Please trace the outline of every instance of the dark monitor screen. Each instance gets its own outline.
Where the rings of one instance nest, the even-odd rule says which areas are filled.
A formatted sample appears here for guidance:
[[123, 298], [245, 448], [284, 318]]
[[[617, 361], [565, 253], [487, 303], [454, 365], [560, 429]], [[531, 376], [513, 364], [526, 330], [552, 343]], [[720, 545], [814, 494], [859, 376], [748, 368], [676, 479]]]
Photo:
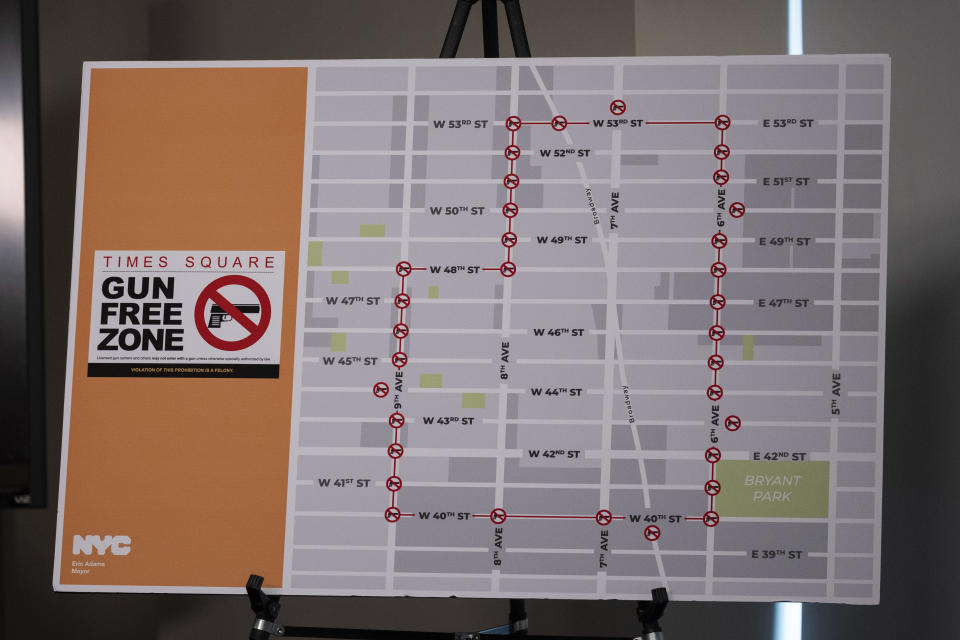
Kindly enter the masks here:
[[0, 0], [0, 409], [0, 505], [42, 506], [45, 502], [42, 373], [42, 321], [39, 226], [39, 122], [37, 74], [36, 6], [34, 1]]

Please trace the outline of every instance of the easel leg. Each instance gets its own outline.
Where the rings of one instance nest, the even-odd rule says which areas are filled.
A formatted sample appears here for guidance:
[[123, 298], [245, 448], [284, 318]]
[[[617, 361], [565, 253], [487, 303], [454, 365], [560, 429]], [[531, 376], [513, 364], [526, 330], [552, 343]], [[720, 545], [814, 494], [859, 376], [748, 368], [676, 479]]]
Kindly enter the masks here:
[[[452, 58], [456, 56], [472, 6], [478, 0], [458, 0], [441, 49], [440, 58]], [[530, 57], [531, 54], [519, 0], [502, 0], [516, 57]], [[484, 56], [490, 58], [499, 57], [499, 48], [496, 0], [483, 0], [482, 7]]]
[[510, 635], [527, 635], [528, 631], [528, 619], [525, 607], [525, 600], [519, 599], [510, 599], [509, 626], [509, 631]]
[[483, 43], [484, 51], [484, 57], [489, 58], [499, 58], [498, 22], [496, 0], [482, 0]]
[[441, 58], [452, 58], [456, 56], [472, 6], [478, 1], [476, 0], [458, 0], [446, 35], [444, 41], [440, 55]]
[[531, 53], [520, 6], [519, 0], [502, 0], [504, 6], [516, 57], [531, 57]]

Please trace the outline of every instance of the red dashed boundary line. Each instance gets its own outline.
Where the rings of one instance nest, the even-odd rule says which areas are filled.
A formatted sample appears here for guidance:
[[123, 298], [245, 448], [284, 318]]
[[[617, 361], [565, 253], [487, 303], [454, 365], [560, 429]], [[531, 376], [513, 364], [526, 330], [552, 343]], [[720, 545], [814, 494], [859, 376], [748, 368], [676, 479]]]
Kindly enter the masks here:
[[[510, 141], [503, 151], [508, 163], [508, 170], [502, 181], [508, 192], [508, 200], [501, 209], [507, 224], [500, 241], [505, 250], [505, 260], [497, 267], [482, 267], [482, 271], [497, 271], [505, 278], [513, 277], [518, 272], [513, 253], [519, 241], [513, 222], [521, 211], [515, 196], [521, 181], [515, 170], [523, 151], [517, 145], [517, 132], [524, 126], [550, 126], [555, 132], [563, 132], [568, 126], [592, 124], [585, 121], [570, 122], [565, 116], [557, 115], [549, 121], [523, 121], [519, 116], [511, 115], [505, 120], [505, 127], [510, 133]], [[707, 367], [712, 373], [712, 383], [707, 388], [707, 397], [716, 403], [724, 396], [719, 374], [725, 364], [718, 348], [726, 333], [721, 323], [721, 311], [727, 303], [722, 291], [721, 282], [728, 272], [722, 253], [729, 239], [722, 231], [723, 222], [718, 222], [718, 229], [709, 242], [716, 251], [715, 260], [709, 269], [715, 280], [714, 293], [707, 303], [714, 312], [714, 323], [708, 330], [708, 336], [713, 344], [713, 352], [707, 359]], [[402, 489], [402, 479], [398, 474], [398, 464], [405, 451], [399, 440], [400, 430], [406, 425], [398, 394], [394, 403], [395, 410], [386, 420], [393, 429], [393, 440], [386, 450], [391, 462], [391, 474], [384, 483], [390, 495], [390, 505], [383, 514], [388, 523], [395, 523], [404, 517], [415, 517], [415, 513], [404, 513], [397, 506], [397, 493]], [[407, 291], [407, 279], [416, 271], [426, 271], [427, 267], [415, 267], [405, 260], [397, 263], [395, 270], [400, 280], [399, 292], [394, 299], [394, 306], [399, 310], [399, 317], [391, 332], [397, 340], [397, 350], [390, 359], [399, 375], [409, 360], [403, 344], [410, 334], [410, 328], [404, 321], [404, 313], [412, 301]], [[644, 125], [713, 125], [721, 135], [713, 153], [719, 164], [712, 181], [720, 188], [729, 183], [730, 175], [724, 164], [731, 152], [725, 141], [725, 133], [732, 123], [730, 116], [721, 114], [711, 121], [646, 121]], [[511, 519], [593, 520], [602, 527], [628, 518], [623, 515], [615, 515], [605, 508], [592, 515], [510, 514], [498, 507], [487, 513], [470, 514], [476, 519], [488, 519], [497, 526]], [[709, 502], [709, 508], [703, 515], [684, 517], [688, 521], [701, 521], [706, 527], [716, 527], [720, 518], [715, 509], [715, 498], [722, 490], [715, 473], [722, 454], [718, 447], [711, 446], [703, 454], [710, 467], [710, 476], [704, 486]], [[727, 211], [731, 218], [738, 219], [747, 212], [742, 202], [733, 202]], [[743, 425], [739, 416], [731, 415], [723, 421], [727, 431], [735, 432]], [[373, 386], [374, 395], [380, 399], [389, 395], [389, 385], [381, 380]], [[652, 542], [660, 538], [661, 529], [651, 524], [644, 529], [644, 537]], [[626, 108], [625, 101], [617, 99], [611, 102], [610, 109], [614, 115], [624, 114]]]

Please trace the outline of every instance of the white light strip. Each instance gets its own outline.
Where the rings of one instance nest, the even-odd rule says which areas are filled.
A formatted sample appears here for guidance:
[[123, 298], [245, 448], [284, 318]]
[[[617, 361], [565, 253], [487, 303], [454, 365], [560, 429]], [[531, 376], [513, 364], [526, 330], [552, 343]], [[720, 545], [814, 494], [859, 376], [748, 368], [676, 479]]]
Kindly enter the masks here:
[[803, 4], [802, 0], [787, 0], [788, 4], [788, 53], [791, 55], [803, 55]]
[[[780, 602], [775, 604], [775, 616], [773, 640], [802, 640], [802, 603], [797, 603]], [[788, 36], [788, 55], [803, 55], [803, 11], [802, 0], [787, 0]]]
[[778, 602], [775, 606], [774, 640], [801, 640], [802, 636], [802, 603]]

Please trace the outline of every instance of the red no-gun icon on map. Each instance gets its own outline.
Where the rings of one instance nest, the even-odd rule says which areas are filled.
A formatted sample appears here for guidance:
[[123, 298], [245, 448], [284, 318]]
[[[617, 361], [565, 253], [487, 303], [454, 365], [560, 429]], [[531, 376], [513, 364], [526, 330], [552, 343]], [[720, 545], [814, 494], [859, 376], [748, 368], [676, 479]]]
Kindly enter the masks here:
[[[218, 349], [225, 351], [237, 351], [250, 347], [263, 337], [269, 325], [271, 314], [271, 307], [268, 294], [258, 282], [246, 276], [235, 274], [218, 278], [206, 286], [199, 294], [195, 308], [195, 323], [201, 337], [209, 344]], [[226, 340], [215, 335], [210, 329], [219, 329], [223, 322], [234, 321], [247, 332], [247, 335], [236, 340]], [[257, 299], [257, 303], [240, 303], [235, 294], [231, 292], [231, 297], [236, 297], [232, 302], [219, 290], [232, 285], [244, 288]], [[206, 316], [207, 302], [211, 302], [209, 323]], [[251, 319], [251, 315], [259, 316], [258, 323]], [[250, 298], [245, 292], [241, 297]]]
[[715, 371], [722, 369], [724, 365], [724, 361], [723, 357], [718, 354], [714, 354], [708, 357], [707, 362], [708, 368]]
[[713, 341], [718, 342], [724, 339], [725, 335], [725, 330], [723, 326], [719, 325], [714, 325], [709, 328], [708, 334], [709, 338]]

